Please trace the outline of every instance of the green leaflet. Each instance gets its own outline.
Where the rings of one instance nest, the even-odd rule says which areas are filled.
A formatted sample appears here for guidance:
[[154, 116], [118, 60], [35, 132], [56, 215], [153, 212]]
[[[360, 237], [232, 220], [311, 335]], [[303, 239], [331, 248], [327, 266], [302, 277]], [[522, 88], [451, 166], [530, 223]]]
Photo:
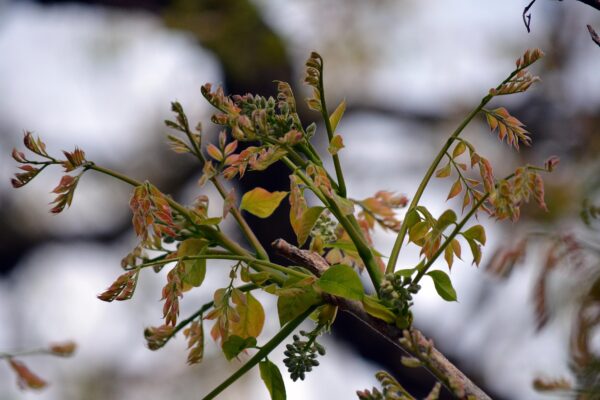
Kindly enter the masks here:
[[437, 292], [444, 300], [449, 301], [457, 301], [457, 297], [456, 292], [452, 285], [450, 278], [446, 273], [440, 270], [434, 270], [425, 274], [431, 277], [434, 283], [435, 288]]
[[317, 304], [321, 301], [321, 297], [314, 289], [312, 285], [313, 281], [300, 280], [293, 278], [289, 278], [282, 289], [277, 290], [275, 294], [279, 296], [277, 303], [278, 312], [280, 324], [282, 326], [300, 315], [313, 305]]
[[339, 264], [333, 266], [326, 270], [316, 284], [316, 286], [325, 292], [330, 294], [352, 300], [362, 300], [365, 292], [359, 277], [352, 267], [343, 264]]
[[235, 335], [231, 335], [223, 342], [222, 346], [222, 350], [228, 361], [238, 356], [242, 351], [246, 349], [255, 347], [257, 343], [256, 338], [252, 337], [245, 338]]
[[259, 363], [260, 376], [268, 390], [270, 394], [272, 400], [286, 400], [286, 392], [284, 382], [281, 374], [278, 368], [275, 364], [268, 360], [264, 360]]

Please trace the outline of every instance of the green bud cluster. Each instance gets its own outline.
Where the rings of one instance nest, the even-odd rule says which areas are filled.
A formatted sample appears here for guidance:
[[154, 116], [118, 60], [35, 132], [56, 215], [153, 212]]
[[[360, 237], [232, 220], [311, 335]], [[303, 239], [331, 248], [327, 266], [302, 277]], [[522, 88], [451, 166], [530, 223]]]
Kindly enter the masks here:
[[334, 243], [337, 239], [336, 230], [338, 223], [332, 219], [330, 213], [325, 212], [320, 215], [311, 231], [310, 236], [314, 237], [318, 237], [325, 243]]
[[300, 334], [308, 338], [310, 340], [300, 340], [300, 335], [293, 335], [293, 343], [286, 345], [286, 350], [284, 354], [286, 357], [283, 361], [287, 368], [291, 378], [294, 382], [299, 379], [304, 380], [306, 372], [311, 372], [313, 368], [319, 365], [319, 363], [316, 359], [318, 355], [322, 356], [325, 355], [325, 348], [314, 340], [318, 332], [310, 332], [300, 331]]
[[421, 289], [420, 285], [413, 282], [411, 277], [402, 276], [396, 273], [385, 274], [380, 287], [379, 296], [383, 303], [390, 308], [393, 312], [399, 316], [397, 323], [401, 328], [405, 328], [411, 325], [412, 321], [412, 314], [409, 309], [413, 304], [413, 295], [417, 293]]

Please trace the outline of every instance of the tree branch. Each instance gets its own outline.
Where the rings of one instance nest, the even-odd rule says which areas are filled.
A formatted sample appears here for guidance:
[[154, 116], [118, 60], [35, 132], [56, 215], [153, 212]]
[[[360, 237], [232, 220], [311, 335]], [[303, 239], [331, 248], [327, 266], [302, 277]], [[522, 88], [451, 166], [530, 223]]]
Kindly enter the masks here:
[[[373, 317], [366, 312], [361, 302], [348, 300], [340, 297], [332, 296], [326, 296], [324, 300], [337, 306], [342, 310], [356, 317], [380, 335], [413, 357], [418, 359], [427, 370], [443, 384], [456, 397], [460, 399], [491, 400], [489, 396], [454, 365], [439, 351], [433, 346], [433, 342], [425, 337], [421, 332], [414, 328], [407, 330], [402, 330], [379, 319]], [[322, 274], [329, 266], [325, 259], [315, 253], [297, 248], [282, 239], [277, 239], [272, 245], [279, 254], [296, 264], [306, 268], [318, 276]]]
[[598, 10], [600, 10], [600, 0], [576, 0], [590, 6]]
[[597, 32], [593, 29], [591, 25], [587, 25], [587, 28], [590, 34], [593, 41], [599, 46], [600, 46], [600, 37]]

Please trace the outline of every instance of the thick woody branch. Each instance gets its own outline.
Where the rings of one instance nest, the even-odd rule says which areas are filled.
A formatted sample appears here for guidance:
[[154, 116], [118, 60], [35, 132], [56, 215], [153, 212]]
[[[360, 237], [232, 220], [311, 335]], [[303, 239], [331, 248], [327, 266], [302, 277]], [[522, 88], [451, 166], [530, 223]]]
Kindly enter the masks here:
[[[325, 300], [338, 306], [341, 310], [353, 315], [367, 325], [377, 333], [404, 351], [410, 356], [419, 360], [423, 366], [447, 388], [456, 398], [472, 400], [492, 400], [489, 396], [446, 358], [443, 354], [434, 347], [432, 341], [428, 339], [417, 329], [403, 330], [382, 320], [373, 317], [366, 312], [361, 302], [349, 300], [329, 295]], [[305, 267], [319, 277], [330, 265], [318, 254], [298, 248], [279, 238], [272, 245], [277, 252], [297, 265]]]

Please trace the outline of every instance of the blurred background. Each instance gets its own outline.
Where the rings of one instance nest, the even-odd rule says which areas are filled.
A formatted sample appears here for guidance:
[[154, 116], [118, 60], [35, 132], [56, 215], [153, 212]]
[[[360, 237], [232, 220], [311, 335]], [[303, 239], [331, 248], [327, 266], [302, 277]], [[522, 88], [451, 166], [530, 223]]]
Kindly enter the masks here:
[[[579, 2], [538, 1], [532, 9], [532, 33], [527, 33], [521, 15], [526, 2], [459, 0], [444, 2], [425, 0], [108, 0], [71, 2], [47, 0], [36, 2], [0, 0], [0, 236], [0, 352], [31, 348], [70, 338], [80, 345], [75, 358], [64, 360], [41, 356], [23, 360], [52, 385], [40, 393], [20, 392], [6, 363], [0, 363], [0, 399], [199, 399], [239, 366], [237, 362], [228, 363], [209, 340], [205, 362], [188, 368], [184, 340], [180, 337], [158, 353], [147, 350], [142, 333], [145, 326], [160, 325], [163, 275], [142, 275], [133, 301], [107, 304], [95, 299], [120, 273], [119, 262], [137, 242], [130, 227], [129, 187], [89, 172], [80, 184], [72, 208], [56, 217], [48, 212], [52, 190], [60, 178], [60, 171], [49, 171], [25, 187], [14, 191], [9, 182], [17, 167], [9, 155], [13, 147], [20, 147], [24, 129], [43, 137], [52, 153], [80, 146], [91, 160], [142, 180], [147, 179], [177, 199], [189, 203], [200, 191], [196, 183], [201, 172], [192, 159], [173, 154], [166, 144], [163, 120], [170, 117], [170, 101], [180, 100], [192, 121], [203, 121], [208, 136], [217, 133], [209, 120], [212, 111], [198, 91], [203, 83], [222, 84], [228, 93], [275, 94], [274, 80], [290, 81], [299, 100], [308, 94], [301, 83], [304, 62], [311, 50], [319, 50], [325, 61], [325, 84], [331, 106], [345, 98], [349, 106], [339, 128], [346, 146], [340, 154], [352, 198], [366, 198], [382, 188], [411, 196], [437, 149], [459, 122], [491, 88], [503, 80], [526, 48], [541, 47], [547, 56], [532, 68], [543, 80], [527, 93], [494, 100], [493, 107], [505, 106], [532, 131], [534, 146], [516, 153], [490, 134], [482, 119], [476, 119], [464, 133], [496, 166], [499, 177], [523, 163], [541, 163], [553, 153], [562, 157], [560, 169], [547, 179], [548, 214], [527, 208], [518, 224], [480, 219], [489, 233], [483, 264], [489, 263], [495, 250], [530, 232], [572, 233], [593, 243], [597, 236], [579, 217], [584, 199], [597, 200], [600, 140], [600, 49], [590, 39], [585, 24], [600, 28], [600, 12]], [[470, 265], [470, 257], [453, 267], [451, 275], [459, 296], [459, 303], [443, 303], [428, 285], [415, 301], [416, 325], [496, 399], [528, 399], [566, 398], [534, 391], [532, 383], [538, 377], [574, 379], [571, 342], [584, 287], [591, 275], [574, 273], [568, 260], [544, 281], [546, 324], [539, 330], [539, 296], [534, 295], [550, 244], [540, 241], [531, 244], [518, 269], [503, 278]], [[355, 398], [355, 391], [375, 385], [374, 372], [385, 368], [424, 396], [434, 382], [427, 374], [400, 366], [400, 354], [351, 318], [342, 315], [332, 334], [323, 339], [329, 353], [303, 383], [286, 380], [289, 399]], [[226, 280], [215, 266], [202, 288], [185, 296], [181, 315], [186, 316], [212, 297], [212, 291]], [[269, 398], [255, 370], [225, 392], [222, 398]], [[239, 192], [258, 184], [271, 190], [286, 186], [288, 172], [280, 167], [265, 177], [245, 176]], [[443, 211], [448, 182], [436, 181], [422, 200], [436, 215]], [[266, 242], [291, 235], [287, 226], [250, 219]], [[375, 246], [384, 254], [390, 251], [395, 235], [379, 231]], [[415, 264], [418, 250], [409, 247], [400, 262], [407, 267]], [[262, 340], [277, 332], [276, 318], [269, 318]], [[318, 116], [303, 110], [305, 125]], [[274, 317], [274, 303], [262, 296], [269, 308]], [[281, 367], [282, 349], [273, 354]]]

